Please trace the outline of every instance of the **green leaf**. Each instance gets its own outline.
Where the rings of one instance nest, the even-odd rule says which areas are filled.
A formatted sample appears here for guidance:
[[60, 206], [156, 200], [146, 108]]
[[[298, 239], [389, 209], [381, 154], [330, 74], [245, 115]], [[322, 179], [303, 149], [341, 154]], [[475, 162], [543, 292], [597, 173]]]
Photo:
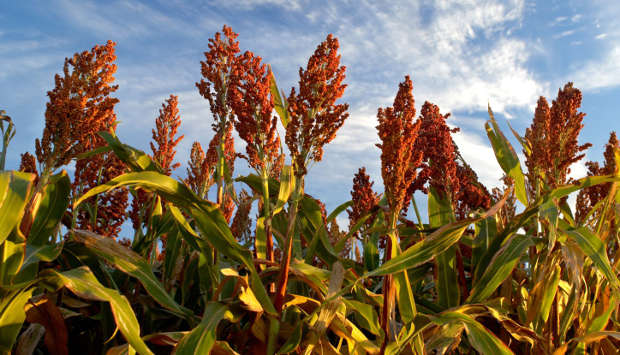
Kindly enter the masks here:
[[302, 339], [302, 324], [300, 321], [295, 327], [294, 331], [284, 344], [281, 347], [276, 354], [284, 354], [289, 353], [295, 350], [299, 345]]
[[430, 260], [446, 250], [451, 246], [458, 242], [463, 233], [470, 224], [475, 223], [478, 219], [466, 219], [445, 225], [434, 232], [425, 239], [417, 243], [410, 247], [401, 254], [393, 258], [376, 269], [367, 273], [364, 278], [389, 274], [409, 269], [420, 265]]
[[[438, 302], [444, 309], [453, 307], [458, 305], [460, 300], [460, 294], [458, 278], [458, 271], [456, 267], [456, 246], [452, 246], [436, 256], [437, 272], [437, 280], [435, 286], [436, 291], [438, 295]], [[440, 192], [431, 187], [429, 192], [428, 199], [429, 223], [431, 228], [439, 228], [439, 227], [455, 221], [454, 213], [448, 196], [441, 196]]]
[[140, 327], [137, 319], [127, 299], [116, 290], [110, 289], [103, 286], [95, 277], [88, 267], [81, 267], [60, 273], [52, 269], [46, 270], [47, 275], [46, 279], [58, 287], [65, 286], [76, 295], [85, 299], [109, 302], [114, 318], [119, 329], [129, 343], [135, 350], [141, 354], [153, 354], [140, 337]]
[[177, 229], [166, 234], [166, 242], [164, 264], [163, 271], [164, 279], [168, 283], [173, 280], [174, 272], [179, 262], [183, 262], [185, 255], [181, 254], [182, 250], [185, 251], [185, 248], [182, 249], [182, 241], [181, 232]]
[[205, 308], [203, 318], [199, 325], [197, 326], [180, 340], [175, 349], [175, 354], [180, 355], [209, 354], [216, 341], [216, 329], [218, 324], [225, 316], [228, 310], [226, 306], [222, 304], [214, 302], [210, 302]]
[[514, 180], [516, 196], [518, 200], [526, 206], [528, 205], [527, 196], [525, 185], [525, 180], [518, 157], [512, 146], [503, 134], [499, 127], [489, 105], [488, 110], [490, 120], [485, 123], [487, 134], [492, 145], [497, 159], [503, 171]]
[[573, 241], [577, 244], [583, 253], [591, 259], [594, 264], [607, 279], [617, 296], [620, 294], [620, 282], [608, 259], [605, 246], [598, 236], [586, 228], [582, 227], [577, 228], [564, 231], [569, 237]]
[[343, 301], [347, 307], [347, 309], [352, 311], [361, 316], [360, 318], [356, 318], [361, 325], [375, 335], [380, 335], [382, 331], [379, 325], [379, 321], [377, 313], [372, 305], [354, 300], [343, 299]]
[[0, 352], [5, 353], [10, 353], [14, 343], [22, 327], [22, 325], [26, 317], [26, 313], [24, 307], [28, 300], [31, 298], [35, 288], [30, 287], [17, 290], [12, 292], [2, 293], [2, 297], [0, 299]]
[[510, 274], [524, 253], [533, 243], [530, 237], [522, 235], [514, 235], [505, 243], [493, 257], [480, 278], [475, 284], [466, 303], [476, 303], [481, 302], [491, 295]]
[[554, 351], [553, 355], [561, 355], [565, 354], [569, 346], [577, 342], [580, 342], [586, 344], [593, 342], [598, 342], [603, 339], [607, 337], [611, 337], [617, 339], [615, 340], [620, 340], [620, 332], [610, 331], [599, 331], [601, 332], [596, 332], [588, 334], [584, 336], [574, 338], [560, 347]]
[[10, 285], [14, 277], [21, 267], [24, 259], [25, 247], [25, 242], [15, 243], [7, 239], [0, 246], [0, 286], [5, 285]]
[[300, 202], [300, 207], [298, 217], [302, 226], [302, 234], [313, 236], [306, 251], [305, 257], [306, 263], [310, 263], [315, 255], [331, 266], [334, 262], [338, 260], [338, 256], [334, 248], [328, 239], [326, 228], [322, 215], [321, 208], [314, 198], [305, 197]]
[[616, 305], [617, 303], [615, 299], [612, 299], [606, 309], [602, 313], [592, 320], [588, 328], [587, 333], [592, 333], [602, 331], [608, 323], [612, 312], [617, 308], [612, 305]]
[[288, 200], [295, 187], [295, 176], [293, 172], [293, 167], [288, 165], [283, 167], [280, 176], [280, 182], [279, 187], [278, 198], [275, 206], [273, 210], [273, 215], [277, 214], [284, 207]]
[[98, 133], [108, 144], [112, 149], [118, 158], [126, 164], [131, 170], [136, 172], [149, 171], [163, 172], [161, 166], [148, 155], [142, 151], [125, 144], [121, 143], [119, 139], [112, 133], [105, 131], [103, 131]]
[[430, 187], [429, 192], [428, 199], [428, 203], [429, 223], [431, 228], [438, 228], [441, 226], [455, 221], [453, 209], [449, 199], [447, 196], [441, 196], [441, 193], [432, 187]]
[[[481, 263], [482, 257], [489, 249], [498, 234], [495, 216], [493, 216], [481, 220], [475, 224], [475, 237], [473, 238], [472, 249], [472, 265], [478, 265]], [[473, 281], [476, 281], [475, 277]]]
[[[171, 203], [183, 208], [192, 216], [203, 237], [219, 252], [242, 264], [251, 272], [256, 273], [254, 266], [251, 252], [237, 242], [231, 232], [227, 222], [217, 205], [199, 198], [184, 184], [166, 175], [151, 171], [124, 174], [113, 179], [88, 191], [74, 203], [74, 208], [85, 200], [97, 194], [125, 186], [138, 186], [147, 190], [155, 192]], [[254, 289], [255, 293], [261, 302], [267, 302], [266, 312], [276, 311], [273, 306], [269, 307], [270, 301], [262, 284], [251, 283], [253, 287], [263, 288], [260, 290]], [[266, 299], [261, 299], [264, 295]]]
[[112, 239], [101, 236], [89, 231], [81, 230], [73, 230], [73, 240], [84, 245], [91, 251], [121, 271], [139, 280], [149, 294], [158, 303], [176, 314], [189, 319], [193, 318], [193, 312], [177, 304], [174, 299], [170, 296], [153, 273], [150, 264], [139, 255], [128, 248], [121, 245]]
[[278, 114], [283, 125], [285, 129], [290, 121], [288, 111], [288, 103], [285, 96], [283, 99], [277, 86], [276, 80], [273, 72], [271, 72], [270, 83], [270, 89], [271, 95], [274, 100], [274, 108]]
[[21, 220], [23, 216], [35, 175], [27, 173], [8, 171], [2, 171], [0, 174], [0, 244], [6, 239]]
[[620, 182], [620, 177], [612, 175], [602, 175], [600, 176], [590, 176], [579, 179], [569, 184], [558, 187], [543, 197], [543, 203], [549, 200], [556, 199], [560, 199], [572, 193], [583, 189], [589, 187], [610, 182]]
[[415, 301], [411, 287], [411, 284], [407, 270], [394, 274], [393, 276], [397, 299], [397, 304], [402, 321], [406, 324], [413, 322], [417, 313]]
[[34, 246], [27, 243], [25, 249], [25, 255], [19, 271], [15, 276], [13, 280], [14, 284], [31, 281], [35, 278], [39, 270], [39, 261], [50, 262], [56, 259], [60, 254], [63, 249], [63, 243], [59, 244], [50, 244]]
[[552, 274], [550, 277], [545, 279], [542, 290], [543, 294], [540, 301], [540, 306], [539, 311], [537, 315], [540, 321], [540, 325], [546, 323], [549, 317], [553, 301], [556, 295], [561, 275], [561, 269], [559, 265], [556, 265]]
[[51, 177], [48, 183], [43, 189], [40, 203], [35, 213], [35, 218], [28, 236], [28, 243], [34, 245], [39, 245], [49, 243], [52, 236], [57, 233], [61, 219], [68, 207], [71, 189], [71, 182], [65, 170]]
[[463, 325], [468, 336], [469, 343], [481, 354], [499, 354], [511, 355], [513, 353], [503, 342], [476, 320], [470, 316], [459, 312], [444, 312], [437, 317], [431, 319], [435, 324], [442, 325], [452, 323], [460, 323]]

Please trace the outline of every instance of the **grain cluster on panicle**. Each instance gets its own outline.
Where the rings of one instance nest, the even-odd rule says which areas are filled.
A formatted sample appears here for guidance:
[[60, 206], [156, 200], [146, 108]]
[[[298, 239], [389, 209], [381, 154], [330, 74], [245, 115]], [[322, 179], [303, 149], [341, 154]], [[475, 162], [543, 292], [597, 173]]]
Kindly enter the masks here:
[[[77, 224], [80, 229], [90, 230], [98, 234], [110, 237], [117, 237], [126, 218], [126, 211], [129, 205], [128, 193], [128, 189], [114, 189], [88, 201], [94, 206], [96, 205], [95, 215], [91, 214], [93, 210], [81, 209], [73, 212], [77, 214]], [[76, 162], [76, 166], [75, 179], [73, 185], [74, 195], [78, 196], [84, 192], [109, 181], [126, 172], [126, 167], [124, 163], [113, 154], [108, 154], [104, 155], [97, 155], [87, 159], [81, 159]]]
[[[577, 197], [576, 210], [576, 219], [581, 222], [585, 220], [585, 218], [592, 208], [609, 195], [612, 183], [605, 183], [586, 188], [580, 191]], [[615, 151], [620, 150], [620, 146], [615, 132], [611, 132], [608, 142], [606, 145], [604, 153], [604, 165], [600, 166], [598, 162], [590, 161], [585, 163], [588, 170], [587, 175], [590, 176], [607, 175], [612, 174], [616, 171]]]
[[[178, 96], [171, 95], [163, 104], [155, 121], [155, 127], [152, 131], [152, 141], [150, 145], [153, 154], [152, 157], [161, 167], [164, 173], [169, 176], [176, 169], [182, 164], [173, 161], [176, 154], [176, 147], [184, 137], [184, 135], [177, 136], [181, 121], [178, 108]], [[149, 215], [144, 208], [152, 197], [152, 194], [142, 189], [138, 189], [134, 195], [132, 201], [129, 216], [133, 223], [134, 229], [138, 230], [143, 223], [147, 224]]]
[[102, 139], [96, 134], [101, 131], [114, 131], [116, 123], [116, 116], [114, 112], [114, 107], [119, 100], [110, 96], [119, 86], [110, 84], [114, 81], [113, 75], [116, 71], [114, 47], [115, 42], [109, 41], [104, 45], [96, 45], [92, 50], [74, 54], [72, 58], [66, 58], [62, 75], [55, 75], [55, 88], [48, 92], [49, 101], [46, 106], [45, 119], [45, 126], [41, 140], [36, 139], [36, 153], [38, 161], [43, 165], [45, 170], [52, 170], [68, 163], [79, 154], [85, 152], [102, 145]]
[[19, 171], [36, 174], [37, 178], [34, 182], [35, 186], [38, 182], [38, 174], [39, 175], [36, 163], [36, 159], [35, 156], [28, 152], [21, 154], [21, 158], [20, 162]]
[[211, 112], [213, 113], [215, 122], [213, 124], [214, 131], [224, 131], [233, 122], [230, 118], [229, 91], [236, 58], [240, 51], [238, 41], [236, 41], [238, 34], [232, 31], [230, 27], [223, 25], [222, 33], [217, 32], [214, 37], [209, 39], [209, 51], [204, 52], [205, 60], [201, 62], [201, 73], [203, 78], [196, 85], [201, 95], [209, 101]]
[[273, 114], [274, 102], [270, 92], [270, 83], [271, 71], [269, 67], [261, 62], [261, 58], [248, 51], [238, 57], [233, 72], [233, 84], [230, 89], [231, 107], [236, 117], [234, 125], [239, 135], [246, 143], [246, 159], [251, 166], [258, 171], [263, 169], [270, 170], [272, 166], [276, 165], [279, 157], [280, 141], [277, 131], [277, 118]]
[[406, 76], [405, 81], [399, 84], [399, 89], [392, 107], [378, 109], [377, 115], [379, 123], [377, 127], [378, 133], [381, 143], [376, 145], [381, 149], [381, 170], [388, 204], [392, 213], [400, 213], [406, 199], [407, 191], [417, 176], [416, 168], [420, 165], [423, 156], [422, 151], [414, 149], [421, 125], [420, 121], [413, 122], [415, 115], [414, 99], [412, 94], [413, 86], [410, 76]]
[[570, 172], [570, 165], [582, 159], [585, 155], [583, 151], [590, 147], [590, 142], [579, 146], [578, 137], [583, 125], [584, 113], [578, 111], [581, 104], [582, 93], [569, 82], [561, 89], [550, 107], [543, 96], [538, 101], [533, 123], [526, 131], [525, 138], [529, 145], [530, 151], [525, 151], [528, 170], [528, 178], [531, 184], [539, 178], [551, 188], [567, 183], [567, 177]]
[[[379, 195], [373, 191], [372, 187], [374, 183], [370, 180], [370, 176], [367, 175], [365, 167], [361, 167], [354, 176], [352, 189], [350, 193], [353, 204], [347, 211], [349, 219], [349, 227], [350, 229], [363, 217], [374, 210], [379, 202]], [[367, 228], [372, 224], [374, 217], [375, 216], [368, 218], [364, 223]]]
[[239, 194], [239, 205], [236, 211], [231, 224], [231, 233], [240, 243], [245, 244], [243, 243], [251, 244], [252, 233], [251, 230], [251, 225], [252, 219], [250, 215], [253, 200], [253, 196], [243, 189]]
[[[89, 51], [84, 51], [65, 59], [62, 75], [55, 75], [55, 88], [48, 92], [49, 101], [46, 106], [44, 131], [41, 139], [35, 142], [37, 159], [42, 167], [41, 175], [44, 180], [56, 169], [76, 158], [74, 179], [72, 185], [72, 195], [77, 196], [85, 191], [108, 181], [125, 172], [125, 165], [112, 153], [103, 153], [83, 158], [78, 155], [105, 146], [106, 142], [97, 133], [104, 131], [114, 133], [116, 128], [116, 116], [113, 110], [119, 99], [109, 96], [118, 89], [118, 85], [112, 85], [116, 69], [115, 42], [109, 41], [104, 45], [96, 45]], [[89, 200], [91, 208], [74, 211], [78, 228], [90, 230], [106, 236], [116, 236], [125, 218], [125, 210], [128, 204], [128, 193], [126, 189], [116, 189]]]
[[348, 116], [348, 104], [336, 104], [337, 100], [343, 95], [346, 85], [342, 83], [345, 77], [346, 66], [340, 66], [339, 44], [337, 39], [330, 34], [317, 48], [309, 60], [306, 69], [300, 68], [299, 92], [292, 88], [288, 99], [288, 112], [290, 116], [290, 121], [286, 127], [286, 134], [285, 141], [288, 147], [295, 166], [297, 175], [304, 175], [307, 171], [307, 161], [312, 160], [317, 162], [322, 159], [324, 145], [332, 141], [335, 137], [337, 130], [341, 127]]
[[470, 166], [463, 161], [462, 164], [457, 164], [456, 169], [456, 178], [459, 184], [457, 192], [454, 194], [453, 203], [455, 214], [457, 219], [463, 219], [467, 217], [471, 211], [474, 211], [480, 209], [487, 209], [491, 207], [491, 195], [485, 186], [480, 182], [476, 173]]
[[211, 187], [213, 183], [213, 170], [217, 161], [216, 160], [210, 161], [207, 160], [207, 156], [204, 151], [201, 145], [197, 140], [192, 145], [187, 170], [187, 176], [184, 181], [192, 191], [194, 191], [199, 196], [204, 198], [209, 187]]
[[176, 154], [176, 147], [180, 141], [184, 138], [184, 134], [177, 137], [178, 129], [181, 123], [181, 119], [179, 115], [178, 104], [178, 97], [174, 95], [170, 95], [159, 111], [159, 115], [156, 119], [156, 128], [152, 130], [152, 137], [153, 141], [150, 145], [153, 155], [154, 160], [158, 162], [166, 175], [169, 175], [182, 164], [178, 162], [173, 162]]
[[443, 195], [452, 198], [458, 193], [459, 185], [457, 174], [456, 149], [451, 136], [452, 133], [458, 132], [458, 128], [451, 129], [446, 122], [450, 114], [441, 114], [438, 106], [426, 101], [421, 108], [420, 120], [421, 124], [418, 136], [416, 140], [414, 149], [419, 152], [423, 152], [423, 156], [417, 176], [410, 188], [407, 195], [410, 196], [416, 191], [422, 191], [427, 194], [427, 184]]

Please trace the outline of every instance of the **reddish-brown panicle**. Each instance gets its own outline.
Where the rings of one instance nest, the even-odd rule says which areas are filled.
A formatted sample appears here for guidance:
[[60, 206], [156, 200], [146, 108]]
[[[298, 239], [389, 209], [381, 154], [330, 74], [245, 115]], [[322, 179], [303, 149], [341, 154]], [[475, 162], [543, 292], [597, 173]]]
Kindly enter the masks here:
[[458, 128], [449, 128], [446, 121], [450, 114], [441, 114], [438, 106], [426, 101], [422, 107], [420, 116], [421, 126], [414, 148], [416, 152], [423, 152], [423, 157], [418, 174], [407, 195], [409, 197], [416, 191], [422, 191], [427, 194], [427, 183], [442, 195], [453, 199], [458, 192], [459, 184], [457, 173], [456, 150], [451, 134], [457, 132]]
[[468, 164], [457, 164], [456, 169], [456, 179], [459, 185], [453, 197], [453, 203], [455, 214], [458, 219], [463, 219], [467, 217], [470, 212], [479, 209], [488, 209], [491, 205], [491, 195], [483, 184], [478, 180], [478, 176]]
[[230, 125], [232, 125], [231, 112], [229, 104], [229, 91], [236, 58], [239, 52], [239, 44], [236, 40], [238, 35], [229, 27], [224, 25], [221, 33], [217, 32], [214, 37], [209, 39], [209, 51], [204, 52], [205, 60], [201, 62], [201, 73], [203, 78], [196, 85], [201, 95], [209, 101], [211, 111], [214, 117], [213, 130], [216, 132], [223, 132]]
[[[350, 229], [364, 216], [371, 212], [377, 205], [379, 201], [379, 196], [373, 191], [372, 187], [374, 183], [370, 181], [370, 177], [366, 173], [365, 167], [361, 167], [355, 175], [353, 181], [353, 187], [351, 193], [352, 204], [351, 209], [347, 210], [349, 218], [349, 227]], [[373, 217], [367, 219], [365, 223], [367, 227], [371, 225], [374, 218], [374, 214]]]
[[43, 169], [51, 171], [67, 163], [79, 154], [90, 150], [101, 145], [101, 138], [96, 134], [101, 131], [113, 131], [116, 124], [116, 117], [114, 111], [114, 107], [118, 99], [108, 96], [118, 89], [118, 85], [110, 85], [114, 80], [113, 74], [116, 70], [114, 49], [115, 43], [109, 40], [106, 45], [93, 47], [91, 51], [85, 51], [65, 59], [63, 75], [55, 75], [55, 88], [48, 92], [49, 101], [46, 106], [45, 119], [45, 126], [41, 140], [36, 139], [36, 153], [38, 161], [43, 165]]
[[567, 183], [567, 177], [570, 172], [570, 165], [582, 159], [586, 155], [581, 152], [592, 145], [588, 143], [582, 145], [578, 145], [578, 136], [583, 126], [582, 122], [585, 114], [578, 111], [581, 104], [582, 93], [569, 82], [558, 93], [550, 108], [543, 96], [539, 99], [533, 123], [530, 128], [526, 130], [525, 138], [530, 146], [531, 151], [526, 153], [526, 165], [528, 169], [528, 179], [532, 185], [539, 177], [551, 188]]
[[[121, 227], [127, 217], [126, 212], [128, 205], [128, 190], [123, 188], [110, 191], [96, 196], [85, 201], [93, 207], [97, 207], [88, 209], [81, 207], [76, 211], [77, 215], [78, 227], [82, 229], [90, 230], [99, 234], [110, 237], [116, 237], [121, 230]], [[107, 154], [94, 156], [87, 159], [81, 159], [76, 162], [75, 173], [75, 179], [73, 185], [73, 192], [74, 196], [79, 196], [84, 192], [109, 181], [116, 177], [125, 173], [126, 169], [124, 163], [117, 158], [115, 154], [111, 153]], [[95, 219], [91, 213], [96, 213]]]
[[339, 47], [338, 40], [330, 34], [317, 48], [309, 60], [306, 69], [300, 68], [299, 93], [293, 87], [288, 98], [288, 111], [291, 119], [286, 128], [286, 134], [285, 141], [291, 154], [297, 175], [304, 175], [307, 171], [307, 161], [312, 160], [317, 162], [322, 159], [324, 145], [334, 139], [337, 131], [341, 127], [348, 116], [348, 104], [334, 104], [343, 94], [346, 87], [342, 82], [345, 77], [345, 66], [340, 66], [340, 56], [337, 52]]
[[233, 83], [230, 89], [230, 105], [236, 117], [234, 125], [241, 139], [246, 140], [246, 157], [251, 167], [257, 170], [266, 169], [268, 172], [277, 160], [280, 147], [280, 142], [277, 132], [277, 119], [272, 113], [274, 105], [270, 90], [271, 69], [261, 62], [261, 58], [250, 52], [246, 52], [238, 58], [233, 73], [232, 79]]
[[409, 76], [405, 76], [405, 81], [399, 84], [399, 89], [392, 107], [384, 108], [379, 108], [377, 116], [379, 121], [377, 128], [379, 137], [382, 143], [377, 145], [381, 150], [381, 158], [382, 176], [384, 184], [386, 197], [390, 208], [393, 213], [400, 213], [409, 187], [416, 178], [416, 168], [420, 165], [422, 158], [422, 151], [414, 151], [414, 145], [419, 133], [421, 124], [419, 120], [413, 123], [415, 115], [414, 99], [412, 92], [413, 86]]
[[183, 138], [183, 135], [176, 137], [181, 121], [178, 108], [178, 97], [170, 94], [170, 98], [164, 103], [159, 111], [159, 115], [156, 119], [156, 129], [152, 129], [152, 137], [153, 141], [150, 145], [153, 155], [154, 160], [158, 162], [166, 174], [169, 175], [181, 165], [177, 162], [173, 162], [176, 151], [176, 147]]
[[242, 190], [239, 194], [239, 205], [235, 213], [231, 226], [231, 232], [236, 239], [238, 241], [242, 244], [246, 243], [253, 244], [251, 241], [251, 229], [250, 229], [252, 220], [250, 216], [251, 208], [252, 208], [253, 196], [249, 194], [246, 190]]
[[38, 182], [38, 172], [36, 164], [36, 159], [33, 155], [28, 152], [21, 154], [21, 160], [20, 164], [19, 171], [23, 172], [32, 173], [36, 175], [37, 177], [34, 183], [36, 185]]
[[192, 145], [187, 171], [187, 177], [185, 181], [189, 188], [202, 198], [206, 198], [206, 193], [213, 183], [213, 170], [215, 166], [215, 161], [210, 164], [207, 162], [206, 155], [204, 152], [200, 143], [195, 141]]
[[[611, 183], [606, 183], [588, 187], [580, 191], [577, 197], [576, 206], [576, 219], [580, 222], [585, 222], [585, 218], [593, 207], [608, 196], [611, 189]], [[611, 132], [610, 137], [604, 151], [604, 166], [601, 167], [598, 162], [589, 161], [585, 163], [588, 169], [587, 176], [593, 176], [613, 174], [616, 168], [616, 164], [614, 156], [614, 151], [620, 149], [620, 145], [617, 139], [615, 132]]]

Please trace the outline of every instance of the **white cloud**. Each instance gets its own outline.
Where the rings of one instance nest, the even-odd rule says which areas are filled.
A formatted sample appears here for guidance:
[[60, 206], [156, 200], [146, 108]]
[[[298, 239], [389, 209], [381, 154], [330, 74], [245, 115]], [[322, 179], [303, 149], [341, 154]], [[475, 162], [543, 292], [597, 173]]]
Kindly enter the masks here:
[[59, 0], [58, 12], [68, 20], [99, 35], [117, 40], [132, 37], [139, 37], [150, 36], [156, 33], [162, 33], [178, 32], [188, 35], [198, 36], [202, 33], [194, 26], [189, 26], [186, 22], [173, 18], [154, 8], [143, 3], [120, 0], [111, 1], [104, 6], [92, 1], [79, 1]]
[[300, 10], [302, 6], [302, 1], [296, 0], [229, 0], [224, 2], [220, 1], [210, 1], [210, 3], [216, 5], [241, 9], [246, 10], [250, 10], [258, 6], [266, 6], [264, 5], [278, 6], [288, 10]]
[[599, 89], [613, 87], [620, 85], [620, 61], [620, 42], [615, 47], [610, 50], [600, 59], [596, 59], [588, 62], [573, 74], [574, 80], [576, 87], [582, 88], [585, 90]]
[[599, 33], [593, 36], [597, 40], [595, 44], [597, 50], [593, 50], [588, 60], [577, 65], [573, 65], [573, 72], [567, 77], [574, 78], [575, 85], [585, 90], [592, 90], [616, 87], [620, 85], [620, 67], [618, 64], [620, 61], [620, 25], [617, 20], [620, 15], [620, 3], [616, 1], [610, 1], [601, 0], [592, 2], [592, 10], [594, 19], [594, 23]]
[[552, 27], [557, 25], [563, 23], [569, 19], [567, 16], [559, 16], [555, 18], [554, 18], [552, 22], [548, 25], [551, 26], [553, 26]]
[[557, 39], [573, 35], [576, 31], [577, 30], [567, 30], [560, 33], [554, 35], [553, 38], [556, 39]]
[[458, 147], [461, 154], [465, 160], [473, 169], [477, 174], [480, 180], [489, 190], [495, 187], [501, 186], [501, 178], [503, 174], [494, 154], [493, 150], [487, 140], [483, 140], [479, 135], [467, 130], [460, 129], [462, 131], [453, 134], [453, 138]]
[[[157, 110], [170, 93], [178, 94], [182, 121], [181, 132], [186, 135], [177, 152], [177, 161], [186, 162], [192, 142], [197, 139], [205, 146], [212, 135], [210, 125], [212, 121], [207, 101], [200, 97], [193, 85], [199, 78], [199, 53], [206, 48], [206, 40], [226, 22], [239, 32], [240, 48], [252, 50], [272, 65], [281, 89], [288, 93], [291, 85], [296, 85], [298, 66], [304, 66], [316, 46], [331, 31], [339, 38], [343, 65], [347, 65], [347, 91], [342, 101], [350, 103], [351, 116], [326, 150], [323, 161], [310, 171], [308, 191], [327, 191], [331, 201], [340, 202], [346, 198], [353, 174], [361, 166], [366, 166], [380, 189], [379, 151], [374, 145], [378, 140], [375, 129], [377, 108], [391, 105], [400, 81], [407, 73], [412, 76], [417, 107], [427, 100], [440, 106], [443, 112], [457, 111], [454, 123], [464, 128], [455, 138], [463, 155], [489, 187], [497, 186], [501, 173], [489, 144], [481, 133], [484, 119], [470, 120], [461, 117], [484, 110], [489, 102], [495, 112], [507, 114], [509, 109], [530, 108], [547, 86], [532, 73], [528, 64], [537, 46], [517, 37], [524, 16], [525, 0], [445, 0], [434, 2], [413, 2], [405, 0], [378, 2], [363, 0], [352, 2], [324, 2], [270, 0], [208, 1], [201, 4], [200, 17], [196, 16], [193, 4], [179, 3], [178, 12], [164, 11], [166, 1], [161, 1], [159, 7], [117, 0], [106, 6], [93, 2], [60, 2], [59, 9], [71, 24], [92, 36], [110, 36], [125, 45], [124, 49], [135, 61], [118, 58], [118, 116], [123, 122], [118, 133], [133, 144], [138, 139], [146, 150]], [[260, 6], [276, 7], [299, 22], [262, 22], [259, 31], [253, 18], [240, 16], [238, 10], [249, 11]], [[150, 41], [168, 30], [194, 47], [187, 53], [175, 53], [163, 40], [161, 46], [153, 46]], [[149, 54], [132, 52], [127, 38], [149, 50]], [[240, 141], [238, 151], [244, 149]]]

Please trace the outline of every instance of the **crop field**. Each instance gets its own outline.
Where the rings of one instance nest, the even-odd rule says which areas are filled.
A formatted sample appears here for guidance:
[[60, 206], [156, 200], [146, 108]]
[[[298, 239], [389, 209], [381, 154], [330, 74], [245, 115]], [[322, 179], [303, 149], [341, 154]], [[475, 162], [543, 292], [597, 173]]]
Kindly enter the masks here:
[[[580, 111], [582, 92], [570, 82], [559, 89], [555, 98], [540, 97], [530, 127], [523, 132], [502, 132], [490, 106], [484, 129], [503, 175], [501, 188], [488, 189], [463, 157], [453, 138], [458, 129], [437, 105], [418, 97], [421, 109], [416, 113], [414, 94], [415, 76], [403, 76], [391, 106], [377, 107], [376, 124], [382, 181], [372, 182], [363, 161], [345, 189], [352, 198], [329, 211], [321, 198], [305, 192], [314, 183], [307, 171], [320, 171], [325, 150], [349, 117], [349, 106], [341, 99], [347, 88], [338, 37], [327, 35], [299, 70], [299, 84], [287, 91], [280, 88], [270, 65], [254, 52], [242, 51], [233, 28], [225, 26], [208, 41], [195, 86], [212, 112], [212, 140], [192, 143], [189, 161], [182, 166], [175, 156], [183, 135], [178, 97], [172, 94], [162, 104], [152, 130], [151, 151], [144, 152], [117, 137], [115, 42], [109, 41], [67, 57], [47, 96], [44, 129], [30, 151], [22, 154], [19, 171], [4, 170], [9, 145], [19, 125], [10, 112], [0, 111], [3, 139], [0, 166], [0, 352], [20, 354], [324, 354], [617, 354], [620, 350], [620, 145], [614, 132], [603, 138], [607, 143], [599, 162], [586, 162], [587, 177], [571, 178], [570, 165], [583, 160], [589, 143], [578, 142], [585, 114]], [[236, 174], [235, 165], [247, 165], [251, 174]]]

